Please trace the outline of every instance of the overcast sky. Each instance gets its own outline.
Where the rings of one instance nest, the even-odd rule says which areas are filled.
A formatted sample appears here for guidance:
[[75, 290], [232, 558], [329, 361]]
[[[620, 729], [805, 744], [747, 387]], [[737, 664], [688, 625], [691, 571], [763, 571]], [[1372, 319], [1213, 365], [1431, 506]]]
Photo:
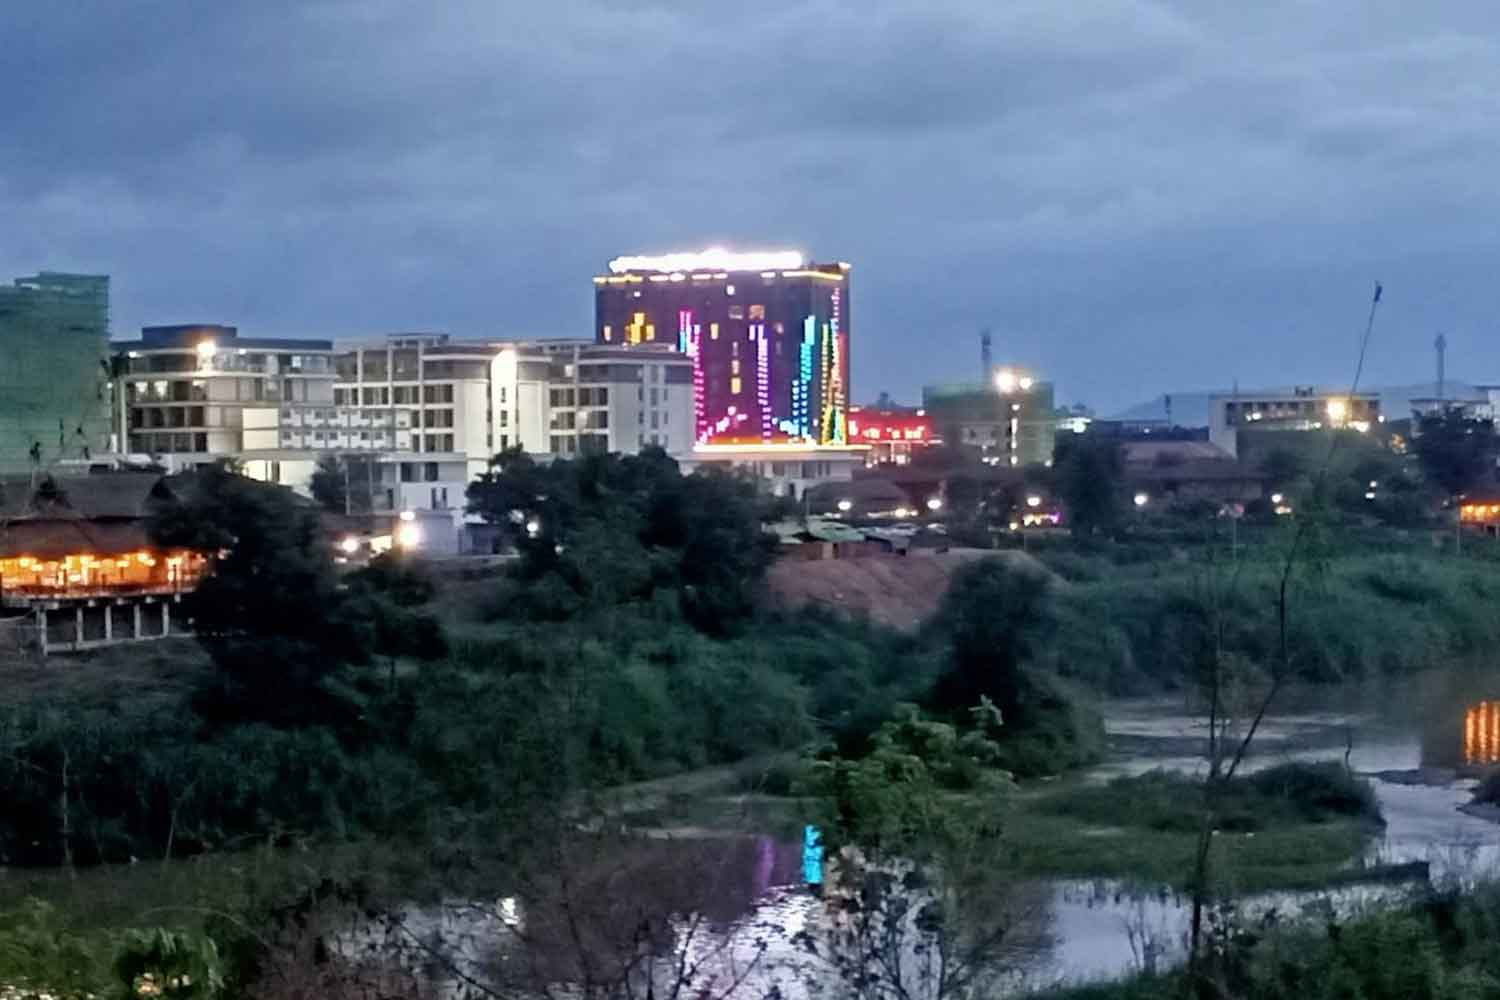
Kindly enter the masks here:
[[1054, 377], [1060, 401], [1085, 401], [1107, 412], [1163, 392], [1231, 384], [1348, 381], [1373, 281], [1386, 284], [1367, 375], [1375, 383], [1431, 378], [1433, 334], [1448, 332], [1450, 377], [1500, 381], [1500, 5], [1484, 2], [1169, 3], [1122, 0], [886, 0], [632, 2], [600, 0], [354, 0], [350, 2], [69, 0], [63, 4], [0, 3], [0, 265], [6, 278], [44, 268], [110, 273], [116, 337], [151, 323], [220, 321], [260, 335], [325, 336], [432, 328], [466, 336], [588, 336], [593, 275], [615, 254], [730, 246], [804, 249], [817, 259], [852, 261], [855, 397], [917, 398], [922, 383], [976, 375], [980, 327], [994, 328], [997, 355]]

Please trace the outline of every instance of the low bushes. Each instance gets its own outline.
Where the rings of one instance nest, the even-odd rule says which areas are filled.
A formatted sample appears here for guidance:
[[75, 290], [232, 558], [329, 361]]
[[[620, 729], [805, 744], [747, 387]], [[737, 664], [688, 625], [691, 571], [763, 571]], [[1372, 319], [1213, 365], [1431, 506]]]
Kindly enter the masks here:
[[[1256, 832], [1290, 825], [1352, 819], [1382, 824], [1378, 804], [1368, 783], [1349, 774], [1338, 764], [1287, 763], [1233, 778], [1223, 787], [1218, 804], [1220, 830], [1237, 833]], [[1202, 819], [1203, 781], [1175, 772], [1156, 770], [1137, 776], [1117, 778], [1103, 785], [1077, 787], [1057, 794], [1045, 803], [1045, 810], [1093, 825], [1116, 827], [1137, 827], [1168, 832], [1194, 832]]]
[[[1189, 684], [1217, 621], [1223, 623], [1223, 651], [1268, 671], [1278, 655], [1277, 598], [1281, 567], [1258, 555], [1238, 568], [1170, 558], [1163, 552], [1154, 565], [1104, 571], [1101, 560], [1051, 557], [1072, 581], [1058, 592], [1057, 611], [1061, 623], [1042, 663], [1055, 671], [1111, 693], [1129, 695]], [[1500, 569], [1484, 561], [1408, 553], [1404, 555], [1348, 555], [1306, 560], [1294, 576], [1289, 596], [1289, 649], [1292, 670], [1299, 679], [1316, 682], [1339, 682], [1418, 672], [1491, 647], [1500, 639], [1500, 622], [1490, 610], [1500, 593]]]

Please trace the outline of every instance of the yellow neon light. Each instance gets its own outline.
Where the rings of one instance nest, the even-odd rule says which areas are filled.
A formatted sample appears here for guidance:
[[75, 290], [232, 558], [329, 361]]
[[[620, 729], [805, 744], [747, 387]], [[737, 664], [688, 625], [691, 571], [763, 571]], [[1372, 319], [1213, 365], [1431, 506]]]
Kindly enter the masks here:
[[844, 280], [845, 275], [841, 274], [834, 274], [822, 271], [812, 270], [789, 270], [782, 272], [782, 277], [807, 277], [820, 278], [836, 282]]

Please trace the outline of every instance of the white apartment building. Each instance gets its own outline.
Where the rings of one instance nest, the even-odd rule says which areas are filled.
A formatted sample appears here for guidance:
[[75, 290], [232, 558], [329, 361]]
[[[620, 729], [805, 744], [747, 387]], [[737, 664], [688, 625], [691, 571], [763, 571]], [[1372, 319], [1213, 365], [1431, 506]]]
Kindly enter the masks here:
[[115, 359], [114, 421], [119, 449], [127, 454], [147, 456], [175, 472], [231, 458], [242, 464], [248, 476], [306, 491], [318, 459], [327, 454], [367, 453], [375, 466], [361, 481], [371, 492], [370, 505], [374, 510], [461, 509], [469, 476], [465, 456], [433, 449], [412, 455], [411, 434], [401, 434], [403, 416], [336, 405], [334, 355], [331, 341], [240, 337], [236, 328], [217, 324], [145, 327], [140, 340], [112, 344]]
[[417, 453], [452, 453], [466, 457], [470, 477], [484, 471], [492, 455], [516, 445], [539, 458], [599, 452], [633, 453], [654, 443], [673, 453], [692, 447], [692, 366], [689, 358], [668, 349], [650, 351], [598, 346], [586, 340], [503, 342], [461, 342], [442, 334], [395, 334], [379, 340], [338, 343], [334, 403], [370, 424], [357, 427], [362, 439]]

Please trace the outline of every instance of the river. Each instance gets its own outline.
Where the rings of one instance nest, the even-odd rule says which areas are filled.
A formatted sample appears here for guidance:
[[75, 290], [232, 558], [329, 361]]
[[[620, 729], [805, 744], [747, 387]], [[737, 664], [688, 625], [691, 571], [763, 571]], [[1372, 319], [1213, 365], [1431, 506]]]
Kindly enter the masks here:
[[[1488, 876], [1500, 862], [1500, 823], [1458, 811], [1469, 801], [1477, 772], [1500, 760], [1500, 683], [1444, 675], [1393, 688], [1289, 691], [1255, 737], [1247, 770], [1289, 760], [1340, 760], [1371, 779], [1386, 820], [1385, 833], [1369, 844], [1365, 863], [1428, 862], [1433, 882], [1467, 881]], [[830, 907], [803, 884], [802, 843], [764, 836], [681, 839], [669, 848], [658, 871], [696, 872], [697, 916], [677, 921], [677, 948], [694, 972], [693, 995], [719, 997], [733, 987], [736, 996], [807, 996], [833, 975], [825, 961], [808, 953], [802, 933], [827, 925]], [[1182, 955], [1188, 919], [1187, 901], [1170, 893], [1105, 881], [1038, 880], [1014, 886], [1015, 921], [1000, 983], [1010, 992], [1124, 975], [1152, 963], [1172, 963]], [[1177, 700], [1118, 702], [1105, 708], [1110, 754], [1083, 777], [1100, 781], [1157, 768], [1202, 772], [1206, 721]], [[1414, 885], [1352, 885], [1324, 892], [1267, 894], [1238, 901], [1242, 915], [1295, 914], [1311, 907], [1348, 911], [1390, 902], [1412, 892]], [[431, 935], [443, 922], [430, 909], [406, 913], [409, 926]], [[486, 912], [508, 912], [511, 930], [527, 922], [526, 904], [507, 899]], [[493, 950], [493, 935], [471, 933], [468, 954], [474, 963]]]

